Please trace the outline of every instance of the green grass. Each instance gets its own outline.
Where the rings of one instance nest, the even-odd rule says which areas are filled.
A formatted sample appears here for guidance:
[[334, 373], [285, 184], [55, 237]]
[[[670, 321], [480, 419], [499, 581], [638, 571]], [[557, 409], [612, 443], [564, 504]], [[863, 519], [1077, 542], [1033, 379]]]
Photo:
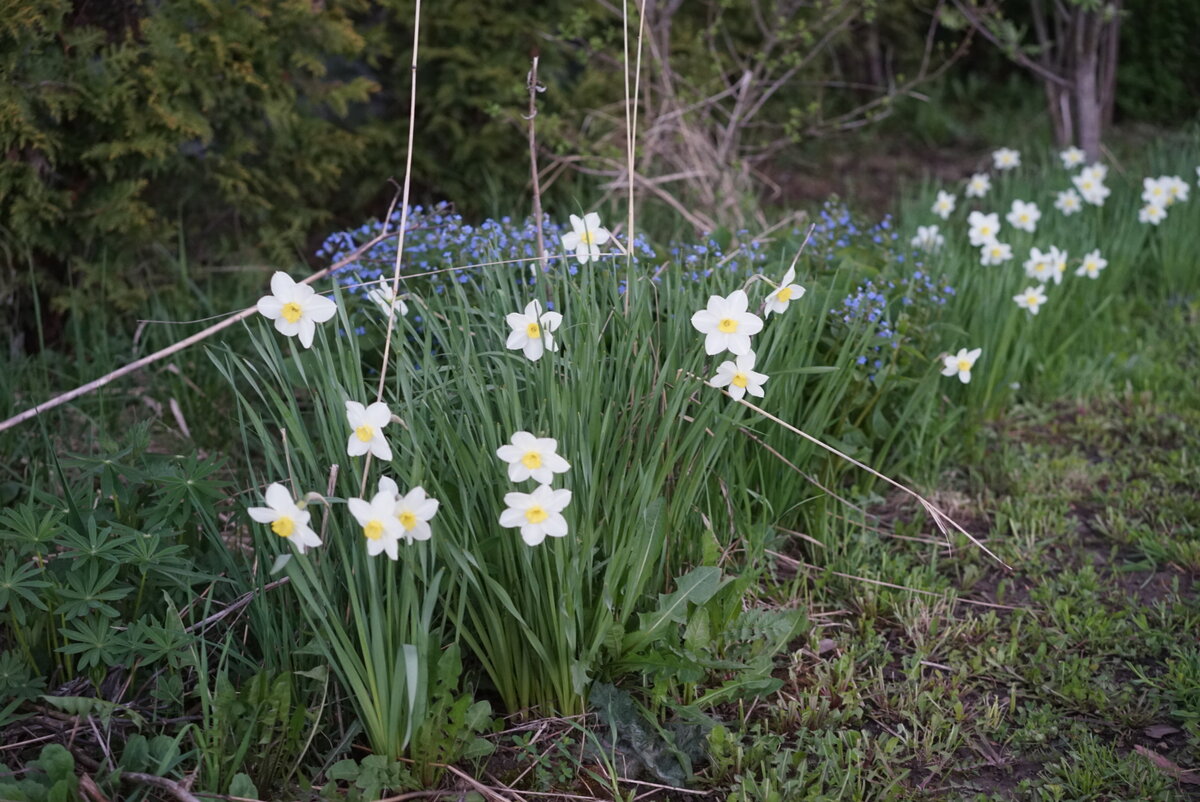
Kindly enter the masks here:
[[[170, 739], [151, 748], [132, 739], [115, 761], [143, 770], [157, 748], [166, 774], [196, 770], [209, 791], [279, 798], [324, 782], [326, 798], [364, 798], [441, 781], [445, 760], [484, 782], [538, 792], [631, 799], [649, 789], [619, 779], [688, 786], [734, 800], [866, 799], [1175, 799], [1188, 793], [1171, 768], [1195, 769], [1200, 733], [1200, 587], [1199, 413], [1193, 380], [1200, 363], [1195, 254], [1200, 198], [1176, 209], [1158, 230], [1136, 225], [1137, 176], [1131, 163], [1105, 208], [1063, 221], [1049, 203], [1063, 173], [1052, 164], [1006, 177], [980, 207], [1004, 213], [1011, 198], [1037, 199], [1044, 215], [1037, 235], [1012, 239], [1017, 259], [1002, 268], [981, 268], [964, 240], [962, 198], [945, 251], [921, 267], [958, 290], [945, 306], [889, 307], [901, 344], [876, 367], [856, 361], [875, 339], [873, 326], [828, 314], [863, 281], [895, 282], [913, 271], [871, 245], [805, 253], [799, 265], [808, 294], [755, 338], [770, 411], [884, 471], [914, 480], [1011, 567], [1009, 572], [961, 537], [941, 535], [920, 506], [704, 386], [715, 365], [687, 320], [709, 297], [740, 287], [744, 277], [719, 272], [697, 283], [670, 269], [660, 283], [634, 282], [627, 307], [614, 274], [591, 270], [526, 286], [501, 269], [413, 303], [425, 326], [404, 319], [383, 396], [403, 422], [387, 429], [398, 458], [387, 473], [442, 500], [432, 542], [406, 547], [402, 563], [367, 559], [343, 501], [373, 490], [379, 471], [345, 455], [344, 399], [372, 400], [383, 332], [339, 338], [359, 320], [351, 300], [304, 353], [258, 320], [189, 357], [185, 373], [150, 373], [127, 395], [92, 398], [0, 440], [18, 459], [4, 477], [16, 501], [49, 504], [57, 480], [43, 450], [103, 452], [147, 398], [178, 398], [196, 439], [181, 438], [166, 414], [148, 429], [152, 450], [189, 451], [198, 440], [232, 457], [233, 500], [205, 514], [111, 512], [134, 531], [167, 524], [212, 573], [212, 588], [167, 617], [191, 624], [246, 590], [245, 611], [189, 639], [183, 658], [154, 657], [159, 685], [129, 703], [153, 698], [172, 714], [143, 711]], [[573, 489], [570, 537], [530, 549], [495, 522], [511, 487], [494, 450], [520, 428], [556, 438], [573, 469], [558, 483]], [[323, 549], [278, 565], [287, 548], [240, 513], [270, 480], [323, 494], [336, 461]], [[10, 402], [104, 371], [127, 353], [129, 341], [101, 339], [105, 321], [80, 316], [71, 356], [45, 355], [3, 373]], [[1111, 264], [1095, 283], [1069, 274], [1036, 319], [1014, 306], [1025, 249], [1054, 242], [1079, 256], [1099, 246]], [[558, 301], [563, 350], [534, 364], [504, 347], [503, 316], [534, 296]], [[154, 489], [176, 474], [139, 466], [122, 493], [110, 493], [104, 459], [65, 465], [84, 511], [146, 498], [171, 507]], [[1145, 152], [1138, 170], [1189, 174], [1200, 157], [1192, 140]], [[938, 376], [938, 353], [979, 344], [985, 352], [970, 386]], [[929, 219], [930, 190], [903, 209], [901, 235]], [[2, 682], [31, 681], [1, 633]], [[73, 677], [69, 659], [40, 678], [48, 688]], [[76, 690], [103, 693], [104, 674], [93, 669]], [[71, 703], [84, 715], [114, 716], [100, 701]], [[37, 712], [0, 705], [0, 718]]]

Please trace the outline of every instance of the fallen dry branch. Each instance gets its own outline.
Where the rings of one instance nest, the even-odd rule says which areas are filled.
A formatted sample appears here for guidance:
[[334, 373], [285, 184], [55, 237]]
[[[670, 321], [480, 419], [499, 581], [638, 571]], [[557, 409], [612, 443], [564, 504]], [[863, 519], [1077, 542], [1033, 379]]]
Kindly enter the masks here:
[[[250, 307], [222, 320], [215, 324], [172, 345], [134, 361], [97, 379], [42, 403], [0, 422], [0, 433], [33, 418], [42, 413], [101, 388], [113, 381], [191, 346], [236, 323], [249, 317], [257, 311], [257, 307]], [[364, 253], [382, 241], [396, 235], [385, 231], [338, 262], [304, 279], [300, 283], [311, 283], [355, 261]]]

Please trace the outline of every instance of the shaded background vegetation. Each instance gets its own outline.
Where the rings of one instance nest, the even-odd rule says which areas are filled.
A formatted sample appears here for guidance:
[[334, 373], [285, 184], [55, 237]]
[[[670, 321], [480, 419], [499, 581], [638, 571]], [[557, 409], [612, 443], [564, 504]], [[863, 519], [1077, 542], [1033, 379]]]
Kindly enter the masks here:
[[[394, 190], [387, 179], [400, 177], [406, 131], [412, 4], [409, 0], [243, 0], [234, 3], [59, 0], [5, 0], [0, 15], [0, 294], [5, 332], [57, 336], [68, 309], [99, 298], [119, 312], [141, 308], [150, 293], [179, 291], [173, 266], [306, 261], [323, 235], [381, 212]], [[669, 21], [669, 67], [680, 101], [700, 101], [737, 84], [742, 66], [762, 67], [765, 81], [808, 59], [762, 108], [731, 163], [773, 141], [769, 158], [748, 165], [767, 179], [734, 185], [757, 202], [796, 203], [841, 187], [812, 166], [836, 150], [851, 150], [860, 125], [883, 126], [894, 139], [944, 147], [963, 134], [945, 120], [996, 98], [1037, 106], [1039, 90], [993, 47], [968, 41], [949, 71], [919, 88], [925, 100], [894, 91], [919, 69], [934, 9], [923, 4], [890, 0], [796, 5], [778, 0], [759, 4], [765, 29], [746, 11], [715, 2], [649, 5]], [[451, 1], [425, 14], [414, 177], [420, 201], [451, 200], [469, 217], [491, 213], [522, 214], [529, 205], [527, 148], [522, 117], [530, 52], [540, 51], [539, 137], [546, 166], [587, 147], [602, 160], [623, 123], [610, 111], [622, 96], [620, 9], [601, 4]], [[1200, 8], [1183, 0], [1141, 6], [1123, 20], [1118, 117], [1171, 125], [1195, 117], [1200, 99], [1196, 72], [1183, 68], [1200, 31]], [[574, 206], [598, 190], [559, 171], [550, 176], [548, 194]], [[929, 36], [935, 62], [951, 61], [964, 33], [940, 27]], [[646, 91], [662, 77], [648, 46]], [[884, 101], [847, 123], [840, 116], [882, 97]], [[764, 29], [780, 40], [763, 61]], [[36, 341], [18, 336], [14, 349], [36, 349]], [[711, 131], [723, 121], [716, 113], [699, 125]]]

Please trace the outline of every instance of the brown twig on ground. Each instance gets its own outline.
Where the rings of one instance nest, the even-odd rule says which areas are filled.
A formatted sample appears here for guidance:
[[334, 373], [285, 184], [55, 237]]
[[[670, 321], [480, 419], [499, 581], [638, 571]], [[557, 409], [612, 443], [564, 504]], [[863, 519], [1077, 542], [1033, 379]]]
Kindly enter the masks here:
[[174, 797], [181, 802], [201, 802], [199, 798], [176, 782], [159, 776], [137, 772], [122, 771], [121, 776], [122, 780], [160, 788]]

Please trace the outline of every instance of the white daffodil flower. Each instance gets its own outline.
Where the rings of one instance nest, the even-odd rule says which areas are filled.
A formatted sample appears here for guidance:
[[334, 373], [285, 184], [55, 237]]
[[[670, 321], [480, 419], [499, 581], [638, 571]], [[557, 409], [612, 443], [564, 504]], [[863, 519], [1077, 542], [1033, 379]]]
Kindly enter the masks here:
[[391, 560], [398, 560], [398, 545], [400, 538], [404, 536], [404, 531], [400, 521], [395, 514], [396, 502], [395, 495], [387, 490], [379, 490], [369, 502], [359, 498], [348, 499], [347, 504], [349, 510], [362, 528], [363, 534], [367, 541], [368, 556], [375, 556], [385, 551]]
[[1107, 260], [1102, 257], [1099, 249], [1095, 249], [1083, 257], [1082, 265], [1074, 272], [1078, 276], [1086, 276], [1092, 279], [1098, 278], [1099, 274], [1107, 265]]
[[1107, 198], [1111, 193], [1110, 189], [1100, 181], [1081, 175], [1073, 176], [1073, 182], [1078, 189], [1083, 200], [1088, 203], [1097, 206], [1102, 206]]
[[1024, 263], [1024, 269], [1027, 276], [1043, 283], [1047, 282], [1052, 277], [1052, 269], [1050, 255], [1035, 247], [1030, 249], [1030, 256]]
[[506, 528], [520, 528], [520, 533], [525, 543], [531, 547], [541, 544], [546, 537], [564, 537], [568, 532], [568, 525], [562, 513], [571, 501], [571, 491], [566, 489], [555, 490], [543, 483], [530, 494], [515, 492], [505, 494], [506, 509], [500, 514], [499, 523]]
[[747, 393], [756, 397], [764, 397], [763, 383], [768, 380], [768, 376], [754, 371], [756, 354], [752, 351], [746, 354], [737, 356], [735, 361], [725, 361], [718, 366], [716, 375], [708, 383], [715, 388], [728, 387], [728, 393], [736, 400], [741, 400]]
[[321, 539], [309, 526], [311, 514], [298, 506], [284, 486], [278, 483], [271, 483], [264, 494], [267, 507], [256, 507], [248, 508], [247, 512], [253, 520], [259, 523], [270, 524], [270, 528], [273, 533], [290, 541], [302, 555], [307, 548], [323, 545]]
[[738, 289], [725, 298], [715, 295], [710, 296], [706, 309], [692, 314], [691, 323], [696, 329], [706, 335], [705, 344], [706, 353], [711, 356], [726, 350], [736, 355], [743, 355], [751, 350], [750, 337], [763, 329], [763, 319], [747, 311], [748, 299], [745, 291]]
[[565, 249], [569, 251], [573, 251], [580, 264], [586, 264], [590, 261], [599, 259], [600, 255], [599, 246], [608, 242], [611, 236], [610, 232], [601, 226], [600, 218], [598, 213], [592, 212], [586, 214], [582, 219], [575, 215], [570, 215], [570, 220], [573, 230], [562, 236], [562, 242]]
[[1140, 209], [1139, 214], [1139, 222], [1144, 223], [1148, 223], [1157, 226], [1167, 215], [1165, 208], [1154, 204], [1147, 204]]
[[1080, 148], [1072, 146], [1060, 152], [1059, 156], [1065, 169], [1069, 170], [1082, 164], [1086, 157], [1085, 153]]
[[1082, 200], [1077, 192], [1073, 189], [1068, 189], [1057, 193], [1054, 207], [1060, 211], [1064, 216], [1068, 216], [1082, 210]]
[[414, 487], [408, 494], [401, 496], [396, 482], [388, 477], [384, 476], [379, 479], [378, 487], [380, 493], [386, 492], [395, 500], [394, 515], [400, 524], [406, 543], [429, 540], [432, 534], [429, 522], [436, 514], [440, 505], [440, 501], [428, 497], [421, 486]]
[[911, 243], [913, 246], [929, 252], [935, 252], [941, 249], [945, 242], [945, 237], [939, 233], [939, 228], [936, 224], [929, 226], [919, 226], [916, 235], [912, 238]]
[[1098, 183], [1103, 183], [1106, 179], [1108, 170], [1107, 166], [1101, 163], [1095, 163], [1086, 167], [1080, 171], [1079, 176], [1087, 178]]
[[385, 315], [390, 314], [392, 309], [396, 309], [401, 316], [407, 315], [408, 308], [404, 301], [394, 292], [391, 279], [383, 278], [372, 289], [367, 292], [367, 298], [373, 302], [382, 310]]
[[512, 435], [510, 444], [502, 445], [496, 452], [497, 456], [507, 464], [509, 479], [514, 482], [520, 482], [532, 478], [540, 484], [549, 484], [553, 482], [554, 474], [567, 472], [571, 466], [567, 461], [556, 453], [557, 443], [554, 438], [538, 438], [526, 431], [519, 431]]
[[1047, 297], [1044, 293], [1044, 284], [1037, 287], [1028, 287], [1018, 295], [1014, 296], [1014, 300], [1019, 307], [1026, 309], [1033, 315], [1037, 314], [1041, 305], [1047, 301]]
[[976, 348], [969, 351], [963, 347], [954, 355], [948, 355], [943, 358], [944, 367], [941, 372], [943, 376], [957, 376], [961, 383], [966, 384], [970, 382], [972, 368], [981, 354], [982, 348]]
[[1167, 205], [1169, 206], [1176, 202], [1185, 202], [1189, 199], [1190, 185], [1178, 176], [1166, 176], [1161, 179], [1167, 191]]
[[932, 212], [940, 217], [944, 220], [948, 218], [955, 208], [956, 202], [956, 197], [954, 194], [939, 190], [935, 202], [932, 207]]
[[996, 239], [1001, 229], [997, 213], [985, 214], [978, 211], [972, 211], [968, 217], [969, 230], [968, 235], [970, 244], [977, 247], [985, 245]]
[[1040, 218], [1041, 214], [1035, 203], [1018, 200], [1014, 200], [1010, 212], [1005, 216], [1009, 223], [1014, 227], [1031, 233], [1035, 231], [1037, 222]]
[[545, 351], [558, 351], [558, 346], [551, 333], [561, 325], [563, 315], [552, 311], [543, 312], [539, 300], [532, 300], [525, 308], [523, 313], [511, 313], [506, 316], [506, 321], [512, 329], [507, 338], [506, 347], [515, 350], [522, 350], [526, 358], [533, 362], [539, 360]]
[[1012, 257], [1012, 250], [1009, 244], [994, 239], [981, 247], [980, 251], [981, 255], [981, 264], [985, 266], [997, 265], [1009, 261]]
[[272, 294], [259, 299], [257, 306], [259, 313], [272, 320], [277, 331], [286, 336], [298, 336], [303, 348], [311, 348], [316, 323], [324, 323], [337, 313], [337, 306], [333, 301], [316, 293], [311, 286], [295, 282], [290, 276], [281, 271], [276, 271], [270, 281]]
[[1015, 150], [1007, 148], [1000, 148], [992, 153], [995, 168], [999, 170], [1010, 170], [1020, 166], [1021, 161], [1019, 152]]
[[971, 176], [967, 183], [965, 191], [965, 196], [979, 198], [983, 197], [988, 194], [991, 188], [990, 178], [988, 174], [984, 173], [976, 173]]
[[1051, 277], [1056, 285], [1060, 285], [1067, 267], [1068, 255], [1066, 251], [1063, 251], [1052, 245], [1047, 256], [1049, 264]]
[[373, 403], [365, 408], [360, 402], [346, 401], [346, 416], [352, 431], [348, 441], [347, 452], [349, 456], [359, 456], [369, 452], [379, 459], [389, 462], [392, 458], [392, 451], [381, 431], [391, 421], [391, 414], [387, 405], [382, 401]]
[[1141, 198], [1147, 205], [1157, 205], [1165, 208], [1168, 204], [1168, 189], [1167, 185], [1162, 177], [1156, 178], [1147, 177], [1143, 179], [1143, 190]]
[[793, 283], [795, 278], [795, 267], [789, 267], [777, 288], [768, 295], [765, 303], [764, 318], [769, 316], [772, 312], [783, 314], [791, 301], [800, 299], [806, 292], [805, 288], [797, 284]]

